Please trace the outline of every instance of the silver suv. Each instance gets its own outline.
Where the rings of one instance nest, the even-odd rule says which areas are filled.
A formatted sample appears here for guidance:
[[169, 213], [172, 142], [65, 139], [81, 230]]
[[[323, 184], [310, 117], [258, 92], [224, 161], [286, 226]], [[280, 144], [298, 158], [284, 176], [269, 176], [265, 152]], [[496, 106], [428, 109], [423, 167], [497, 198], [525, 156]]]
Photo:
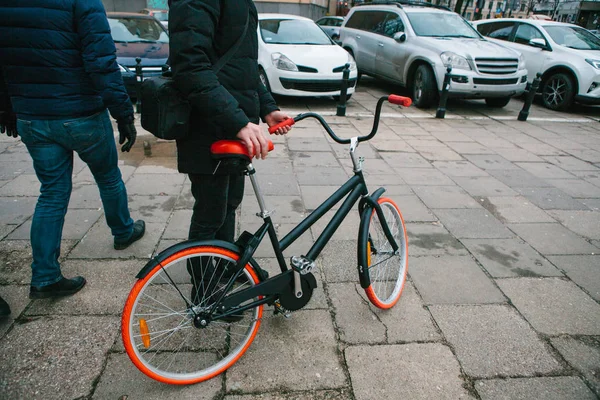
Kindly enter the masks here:
[[384, 4], [369, 3], [351, 9], [340, 31], [342, 46], [354, 56], [359, 72], [406, 86], [410, 89], [416, 107], [425, 108], [437, 104], [438, 95], [442, 88], [447, 66], [452, 66], [452, 77], [449, 93], [451, 97], [483, 98], [490, 107], [503, 107], [509, 102], [511, 97], [523, 93], [528, 82], [524, 59], [518, 52], [486, 39], [461, 17], [446, 8], [419, 2], [388, 2]]

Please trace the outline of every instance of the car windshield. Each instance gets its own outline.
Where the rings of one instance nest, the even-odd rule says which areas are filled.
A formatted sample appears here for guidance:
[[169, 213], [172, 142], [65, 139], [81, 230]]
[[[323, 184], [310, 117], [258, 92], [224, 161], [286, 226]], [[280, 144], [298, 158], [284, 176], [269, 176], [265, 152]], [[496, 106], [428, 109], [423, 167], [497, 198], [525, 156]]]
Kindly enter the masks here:
[[263, 41], [268, 44], [288, 44], [331, 45], [332, 43], [329, 37], [315, 22], [306, 20], [286, 19], [269, 19], [260, 21], [260, 30]]
[[600, 39], [588, 31], [582, 28], [570, 26], [543, 26], [554, 42], [555, 42], [559, 45], [580, 50], [600, 50]]
[[154, 11], [152, 15], [157, 19], [160, 21], [168, 21], [168, 12], [164, 11], [164, 12], [159, 11], [159, 12]]
[[148, 18], [141, 18], [121, 17], [119, 18], [110, 18], [108, 19], [112, 37], [116, 43], [150, 42], [168, 43], [169, 39], [168, 35], [162, 26], [156, 20]]
[[473, 27], [457, 14], [444, 13], [406, 12], [413, 29], [418, 36], [435, 37], [454, 37], [480, 39], [481, 37]]

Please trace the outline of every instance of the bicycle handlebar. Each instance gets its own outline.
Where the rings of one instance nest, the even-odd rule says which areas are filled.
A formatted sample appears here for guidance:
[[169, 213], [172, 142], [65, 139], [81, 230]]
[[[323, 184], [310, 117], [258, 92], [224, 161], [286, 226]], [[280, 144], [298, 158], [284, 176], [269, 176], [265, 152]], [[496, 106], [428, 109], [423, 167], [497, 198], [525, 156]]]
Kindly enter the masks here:
[[[280, 123], [269, 128], [269, 133], [273, 133], [282, 127], [294, 125], [297, 122], [306, 118], [314, 118], [318, 120], [333, 140], [338, 143], [343, 144], [347, 144], [351, 143], [351, 139], [341, 139], [333, 132], [323, 117], [316, 113], [302, 113], [293, 118], [290, 118]], [[381, 109], [383, 104], [385, 101], [405, 107], [409, 107], [412, 103], [411, 98], [395, 95], [390, 95], [379, 98], [376, 108], [375, 117], [372, 130], [369, 135], [357, 137], [359, 142], [360, 142], [369, 140], [374, 137], [377, 131], [380, 118]]]

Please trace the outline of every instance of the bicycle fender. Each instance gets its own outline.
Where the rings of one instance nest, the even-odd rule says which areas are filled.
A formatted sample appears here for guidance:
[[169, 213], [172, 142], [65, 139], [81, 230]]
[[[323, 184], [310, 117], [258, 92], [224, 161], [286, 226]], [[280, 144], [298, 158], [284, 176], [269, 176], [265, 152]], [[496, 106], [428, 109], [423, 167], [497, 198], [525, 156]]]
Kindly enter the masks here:
[[369, 227], [370, 217], [372, 208], [370, 206], [366, 206], [362, 211], [360, 220], [357, 247], [357, 255], [359, 280], [362, 288], [365, 289], [370, 286], [370, 279], [367, 273], [366, 269], [369, 265], [366, 265], [367, 255], [368, 227]]
[[[162, 251], [147, 262], [145, 266], [140, 270], [136, 276], [137, 279], [142, 279], [153, 269], [160, 264], [160, 260], [163, 260], [178, 252], [190, 247], [203, 246], [209, 246], [220, 247], [237, 253], [242, 255], [242, 249], [238, 246], [229, 242], [217, 240], [188, 240], [176, 244]], [[249, 262], [256, 271], [255, 261], [251, 258]]]
[[370, 279], [366, 271], [367, 265], [366, 266], [367, 255], [365, 252], [367, 248], [368, 234], [368, 229], [373, 206], [381, 196], [382, 196], [386, 189], [381, 186], [370, 195], [362, 198], [359, 203], [360, 221], [359, 228], [357, 252], [358, 270], [361, 287], [365, 289], [370, 286]]

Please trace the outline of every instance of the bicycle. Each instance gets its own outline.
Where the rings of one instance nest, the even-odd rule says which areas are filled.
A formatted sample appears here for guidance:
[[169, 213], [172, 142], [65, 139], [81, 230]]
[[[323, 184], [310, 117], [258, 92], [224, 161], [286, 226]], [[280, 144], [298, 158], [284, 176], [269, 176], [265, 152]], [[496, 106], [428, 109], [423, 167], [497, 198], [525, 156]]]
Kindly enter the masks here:
[[[382, 105], [385, 101], [404, 106], [410, 106], [410, 98], [392, 95], [378, 99], [372, 132], [368, 135], [346, 139], [339, 138], [319, 114], [304, 113], [268, 129], [271, 133], [281, 126], [294, 124], [306, 118], [316, 118], [335, 142], [349, 145], [354, 175], [279, 241], [258, 184], [248, 151], [239, 141], [224, 140], [214, 143], [210, 150], [214, 158], [230, 167], [241, 168], [250, 178], [259, 206], [263, 224], [255, 233], [243, 232], [234, 244], [222, 241], [186, 241], [173, 245], [152, 258], [138, 274], [123, 311], [121, 329], [126, 352], [138, 369], [151, 378], [168, 384], [193, 384], [213, 378], [231, 367], [247, 350], [257, 334], [266, 304], [274, 307], [275, 312], [286, 315], [305, 306], [309, 301], [317, 283], [312, 271], [318, 256], [357, 201], [360, 218], [357, 247], [359, 280], [370, 302], [381, 310], [391, 308], [399, 301], [405, 282], [408, 268], [408, 242], [405, 225], [400, 210], [392, 200], [381, 196], [385, 190], [382, 186], [369, 195], [362, 171], [363, 158], [355, 156], [358, 144], [374, 137], [378, 128]], [[344, 201], [306, 255], [291, 256], [289, 268], [282, 253], [287, 248], [344, 197]], [[281, 272], [272, 277], [268, 276], [251, 256], [267, 234], [270, 238]]]

